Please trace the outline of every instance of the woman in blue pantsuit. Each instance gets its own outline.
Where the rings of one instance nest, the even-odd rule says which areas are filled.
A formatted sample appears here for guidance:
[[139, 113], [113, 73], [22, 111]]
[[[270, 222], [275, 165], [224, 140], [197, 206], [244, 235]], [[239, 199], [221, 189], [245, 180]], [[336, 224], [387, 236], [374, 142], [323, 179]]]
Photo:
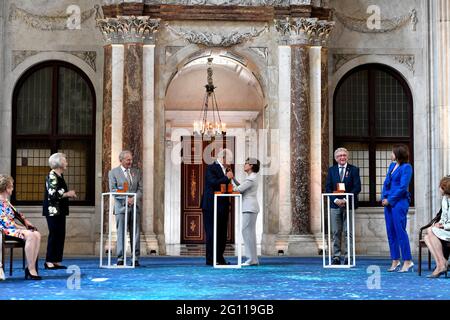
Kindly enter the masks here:
[[384, 208], [386, 227], [392, 264], [388, 270], [389, 272], [396, 271], [400, 268], [400, 251], [404, 262], [402, 267], [398, 272], [403, 272], [412, 271], [414, 264], [412, 260], [409, 239], [406, 229], [407, 219], [407, 215], [411, 198], [408, 189], [413, 173], [412, 166], [408, 163], [409, 155], [408, 148], [404, 145], [394, 145], [391, 156], [392, 162], [388, 169], [382, 192], [382, 205]]

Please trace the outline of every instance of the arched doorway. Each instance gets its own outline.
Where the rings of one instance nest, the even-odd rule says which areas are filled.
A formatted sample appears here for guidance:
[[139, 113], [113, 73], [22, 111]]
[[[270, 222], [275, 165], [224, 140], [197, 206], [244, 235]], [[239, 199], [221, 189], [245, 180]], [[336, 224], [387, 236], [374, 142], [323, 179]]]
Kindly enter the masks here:
[[[185, 140], [192, 135], [193, 122], [200, 119], [207, 80], [207, 59], [213, 57], [213, 78], [216, 88], [215, 92], [222, 120], [227, 126], [227, 137], [235, 141], [235, 156], [241, 159], [248, 155], [245, 144], [240, 142], [239, 135], [245, 134], [245, 129], [252, 129], [263, 128], [263, 108], [265, 104], [265, 98], [259, 82], [247, 65], [246, 60], [228, 51], [216, 49], [198, 53], [181, 65], [167, 87], [165, 101], [166, 134], [178, 130], [184, 130], [180, 136]], [[204, 243], [204, 230], [202, 220], [200, 204], [204, 174], [200, 164], [187, 166], [172, 159], [174, 153], [166, 151], [165, 233], [166, 244], [180, 244]], [[236, 163], [235, 172], [244, 178], [242, 164]], [[229, 235], [236, 234], [235, 226], [230, 224]], [[234, 243], [234, 239], [229, 237], [230, 242]], [[180, 141], [172, 141], [176, 144]]]
[[[393, 144], [401, 143], [408, 145], [410, 152], [410, 161], [413, 165], [413, 104], [411, 92], [409, 86], [400, 74], [392, 68], [381, 64], [366, 64], [356, 67], [345, 74], [339, 82], [334, 93], [333, 114], [333, 149], [343, 146], [350, 151], [350, 162], [358, 166], [360, 170], [362, 190], [359, 196], [360, 205], [371, 207], [379, 206], [379, 202], [382, 186], [387, 169], [390, 163], [390, 157]], [[410, 191], [413, 196], [413, 182], [411, 182]]]

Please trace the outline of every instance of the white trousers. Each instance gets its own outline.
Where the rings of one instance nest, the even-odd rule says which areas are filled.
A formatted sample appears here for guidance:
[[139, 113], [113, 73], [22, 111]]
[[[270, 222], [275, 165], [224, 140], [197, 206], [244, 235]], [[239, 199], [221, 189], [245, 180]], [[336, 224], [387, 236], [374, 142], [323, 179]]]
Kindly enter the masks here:
[[242, 235], [244, 240], [245, 248], [245, 256], [249, 259], [251, 263], [258, 263], [257, 251], [256, 234], [256, 227], [257, 213], [249, 212], [243, 212], [242, 217]]

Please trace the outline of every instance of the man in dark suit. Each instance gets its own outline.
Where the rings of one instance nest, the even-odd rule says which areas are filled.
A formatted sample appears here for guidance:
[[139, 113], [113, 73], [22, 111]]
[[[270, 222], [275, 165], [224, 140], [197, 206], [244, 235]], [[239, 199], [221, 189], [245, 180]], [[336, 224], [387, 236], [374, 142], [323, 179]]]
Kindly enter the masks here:
[[[337, 164], [329, 168], [326, 183], [326, 193], [331, 193], [335, 191], [338, 183], [344, 183], [345, 187], [345, 192], [354, 194], [355, 210], [358, 206], [358, 195], [361, 190], [361, 183], [360, 179], [359, 168], [348, 163], [348, 151], [344, 148], [339, 148], [335, 150], [334, 155]], [[347, 256], [347, 250], [352, 250], [346, 247], [347, 241], [347, 221], [346, 206], [352, 204], [347, 204], [344, 196], [335, 196], [330, 197], [331, 203], [331, 207], [330, 211], [331, 217], [331, 230], [333, 241], [333, 258], [332, 265], [341, 265], [341, 237], [343, 231], [345, 235], [345, 247], [343, 255]], [[352, 245], [353, 232], [351, 222], [350, 223], [350, 232], [348, 233], [350, 238], [350, 245]], [[344, 264], [348, 263], [348, 257], [346, 257]]]
[[[208, 165], [206, 169], [204, 188], [201, 205], [202, 209], [206, 238], [206, 265], [213, 265], [214, 222], [214, 191], [220, 191], [220, 184], [230, 184], [233, 177], [232, 171], [226, 169], [226, 154], [225, 150], [220, 150], [217, 158], [213, 163]], [[230, 203], [228, 197], [219, 197], [217, 204], [217, 241], [216, 254], [217, 264], [228, 264], [225, 260], [223, 255], [225, 250], [227, 235], [227, 229]]]

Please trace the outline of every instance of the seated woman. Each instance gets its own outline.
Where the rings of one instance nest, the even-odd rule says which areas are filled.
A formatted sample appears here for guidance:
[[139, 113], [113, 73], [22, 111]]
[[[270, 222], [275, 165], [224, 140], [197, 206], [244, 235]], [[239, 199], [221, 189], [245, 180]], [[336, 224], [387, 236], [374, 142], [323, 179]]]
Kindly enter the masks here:
[[442, 201], [442, 212], [440, 221], [434, 224], [429, 228], [427, 229], [427, 233], [424, 238], [424, 240], [432, 255], [436, 263], [436, 268], [431, 275], [427, 276], [430, 278], [438, 278], [443, 274], [447, 275], [448, 260], [444, 258], [444, 252], [442, 243], [443, 241], [450, 242], [450, 176], [446, 176], [440, 180], [440, 191], [443, 196]]
[[[13, 178], [7, 175], [0, 174], [0, 230], [4, 235], [24, 240], [25, 242], [25, 253], [27, 261], [27, 268], [25, 268], [25, 280], [40, 280], [42, 279], [38, 274], [36, 268], [36, 261], [38, 256], [40, 244], [41, 236], [35, 227], [20, 213], [14, 208], [8, 200], [12, 193], [14, 187], [13, 184]], [[19, 220], [25, 227], [24, 228], [15, 223], [15, 219]]]

